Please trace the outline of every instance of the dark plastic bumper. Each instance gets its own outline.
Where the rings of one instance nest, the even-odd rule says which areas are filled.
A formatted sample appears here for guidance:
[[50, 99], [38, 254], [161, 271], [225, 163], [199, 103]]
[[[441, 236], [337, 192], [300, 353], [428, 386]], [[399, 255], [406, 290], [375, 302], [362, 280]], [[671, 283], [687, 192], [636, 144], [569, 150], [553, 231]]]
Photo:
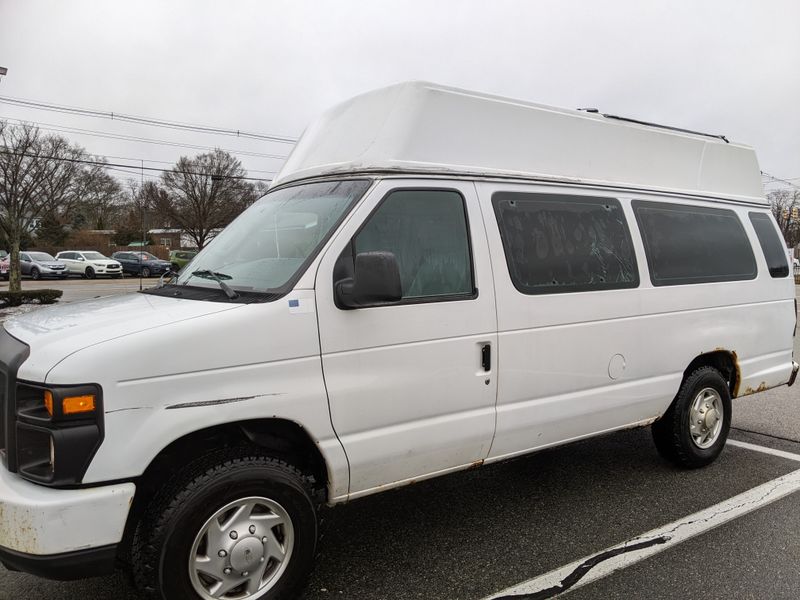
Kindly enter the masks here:
[[44, 578], [64, 581], [81, 579], [109, 574], [114, 571], [116, 565], [117, 545], [106, 546], [53, 555], [35, 555], [17, 552], [0, 546], [0, 561], [8, 570], [23, 572]]

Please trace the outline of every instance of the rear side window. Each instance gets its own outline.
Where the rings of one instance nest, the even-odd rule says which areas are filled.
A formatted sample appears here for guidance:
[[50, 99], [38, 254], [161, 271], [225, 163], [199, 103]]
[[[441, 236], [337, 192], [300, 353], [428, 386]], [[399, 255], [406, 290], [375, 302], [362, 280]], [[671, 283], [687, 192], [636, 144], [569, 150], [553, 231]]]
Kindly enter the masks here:
[[354, 239], [354, 252], [391, 251], [397, 259], [401, 278], [403, 299], [416, 299], [473, 295], [474, 288], [470, 246], [464, 200], [458, 192], [442, 190], [403, 190], [392, 192], [384, 199]]
[[618, 200], [611, 198], [508, 192], [498, 192], [493, 195], [492, 202], [499, 226], [510, 277], [516, 289], [525, 294], [544, 294], [616, 289], [637, 287], [639, 282], [637, 264], [629, 230], [622, 208]]
[[767, 263], [770, 275], [774, 278], [782, 278], [789, 276], [789, 268], [786, 250], [782, 241], [771, 219], [767, 214], [761, 213], [750, 212], [749, 217], [757, 236], [765, 258]]
[[741, 222], [734, 210], [642, 201], [633, 201], [633, 208], [643, 238], [652, 284], [656, 286], [747, 280], [756, 278], [757, 272], [754, 254]]

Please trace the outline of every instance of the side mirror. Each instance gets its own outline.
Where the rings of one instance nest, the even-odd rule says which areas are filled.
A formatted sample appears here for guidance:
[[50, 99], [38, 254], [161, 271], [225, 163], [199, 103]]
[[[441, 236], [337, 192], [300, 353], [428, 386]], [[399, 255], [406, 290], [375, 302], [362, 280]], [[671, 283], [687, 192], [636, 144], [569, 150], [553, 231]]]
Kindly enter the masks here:
[[402, 287], [397, 259], [393, 253], [384, 251], [359, 253], [355, 256], [354, 277], [341, 280], [335, 283], [334, 290], [336, 304], [341, 308], [356, 308], [388, 304], [399, 301], [402, 297]]
[[79, 256], [78, 259], [80, 261], [85, 261], [85, 258], [81, 256]]

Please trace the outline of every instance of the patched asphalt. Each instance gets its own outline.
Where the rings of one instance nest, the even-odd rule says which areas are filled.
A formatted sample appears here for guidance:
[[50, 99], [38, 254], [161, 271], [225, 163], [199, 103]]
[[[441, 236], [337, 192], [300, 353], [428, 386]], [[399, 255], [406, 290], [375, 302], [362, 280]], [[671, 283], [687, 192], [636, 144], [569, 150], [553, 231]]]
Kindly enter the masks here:
[[792, 494], [763, 509], [755, 511], [599, 581], [575, 590], [568, 595], [570, 600], [629, 600], [633, 598], [646, 598], [650, 600], [685, 598], [754, 600], [796, 600], [800, 595], [800, 538], [796, 526], [800, 509], [800, 495]]

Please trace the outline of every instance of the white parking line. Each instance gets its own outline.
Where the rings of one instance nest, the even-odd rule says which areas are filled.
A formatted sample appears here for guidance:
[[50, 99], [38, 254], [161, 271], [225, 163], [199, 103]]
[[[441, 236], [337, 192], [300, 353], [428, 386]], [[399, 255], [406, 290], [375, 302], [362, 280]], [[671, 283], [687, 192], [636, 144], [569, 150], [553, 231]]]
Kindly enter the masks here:
[[[800, 489], [800, 469], [772, 480], [703, 510], [599, 552], [580, 559], [574, 562], [485, 598], [484, 600], [543, 600], [598, 580], [716, 527], [763, 507]], [[728, 444], [745, 449], [764, 453], [800, 462], [800, 455], [729, 439]]]

